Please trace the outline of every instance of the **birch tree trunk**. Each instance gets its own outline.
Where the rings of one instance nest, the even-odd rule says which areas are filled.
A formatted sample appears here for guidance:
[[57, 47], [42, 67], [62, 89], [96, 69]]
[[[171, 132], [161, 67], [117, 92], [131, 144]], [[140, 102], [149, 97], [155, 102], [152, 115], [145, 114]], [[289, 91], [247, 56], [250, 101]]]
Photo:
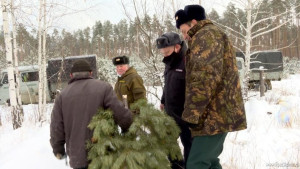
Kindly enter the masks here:
[[43, 77], [44, 76], [42, 62], [42, 42], [42, 18], [43, 12], [42, 14], [43, 8], [43, 0], [40, 0], [39, 14], [38, 27], [38, 40], [39, 38], [38, 45], [38, 56], [39, 74], [39, 97], [38, 112], [38, 116], [37, 118], [38, 122], [42, 122], [44, 118], [43, 117], [43, 90], [44, 86]]
[[18, 56], [18, 48], [16, 38], [16, 33], [17, 35], [16, 28], [16, 20], [14, 10], [14, 2], [15, 1], [11, 0], [11, 16], [12, 20], [13, 38], [13, 46], [14, 62], [16, 78], [16, 91], [17, 103], [18, 115], [22, 123], [23, 122], [24, 114], [24, 113], [22, 105], [22, 101], [20, 93], [20, 73], [18, 69], [18, 61], [19, 63]]
[[11, 108], [12, 118], [13, 128], [16, 129], [20, 127], [21, 127], [21, 120], [18, 115], [17, 102], [15, 84], [14, 70], [13, 63], [12, 43], [12, 39], [10, 35], [8, 13], [10, 5], [8, 4], [6, 0], [1, 0], [2, 11], [3, 19], [3, 27], [5, 43], [6, 62], [8, 74], [9, 88], [10, 104]]
[[46, 43], [47, 35], [46, 18], [46, 0], [44, 0], [43, 5], [43, 20], [44, 24], [43, 29], [43, 61], [42, 66], [43, 70], [42, 68], [43, 78], [43, 95], [42, 112], [45, 113], [46, 111], [46, 95], [47, 97], [46, 92], [47, 83], [46, 68]]
[[248, 86], [250, 78], [250, 63], [251, 47], [252, 37], [251, 39], [252, 22], [251, 18], [252, 12], [252, 4], [251, 0], [248, 0], [247, 11], [247, 24], [245, 40], [245, 47], [246, 45], [245, 54], [245, 72], [244, 89], [243, 94], [246, 96], [248, 96]]
[[[280, 28], [290, 22], [294, 22], [292, 18], [284, 19], [286, 20], [280, 19], [287, 16], [290, 12], [294, 14], [297, 18], [300, 14], [300, 12], [295, 12], [300, 5], [292, 6], [292, 8], [288, 9], [284, 12], [276, 14], [272, 16], [268, 16], [264, 18], [258, 18], [259, 13], [265, 13], [259, 10], [255, 10], [253, 7], [260, 6], [263, 1], [247, 0], [232, 0], [242, 5], [246, 11], [246, 20], [247, 24], [245, 27], [242, 20], [236, 15], [234, 15], [237, 21], [242, 29], [243, 31], [237, 30], [233, 27], [227, 26], [220, 23], [215, 23], [218, 25], [230, 31], [232, 36], [239, 38], [244, 41], [245, 45], [245, 49], [238, 46], [234, 46], [240, 51], [244, 52], [245, 58], [245, 72], [244, 87], [244, 91], [243, 93], [247, 99], [248, 95], [248, 86], [250, 78], [250, 66], [251, 60], [250, 56], [258, 53], [262, 50], [266, 50], [264, 46], [261, 43], [263, 42], [258, 38], [260, 37], [267, 40], [269, 45], [274, 47], [271, 50], [279, 49], [277, 41], [279, 40], [277, 35]], [[259, 28], [257, 31], [255, 28], [257, 26], [267, 22], [276, 22], [274, 24], [268, 24]], [[269, 40], [270, 37], [272, 37], [272, 41]], [[277, 22], [276, 21], [280, 20], [280, 22]]]

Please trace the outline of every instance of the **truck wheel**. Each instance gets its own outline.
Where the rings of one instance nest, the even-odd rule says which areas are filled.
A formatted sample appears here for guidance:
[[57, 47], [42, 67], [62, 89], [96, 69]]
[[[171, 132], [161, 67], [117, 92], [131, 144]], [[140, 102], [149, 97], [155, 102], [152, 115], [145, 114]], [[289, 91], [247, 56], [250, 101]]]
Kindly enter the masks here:
[[249, 83], [248, 87], [249, 89], [253, 89], [257, 90], [256, 87], [257, 87], [255, 83]]
[[9, 107], [10, 105], [10, 99], [6, 99], [8, 100], [6, 102]]
[[[264, 92], [266, 93], [268, 89], [268, 87], [267, 83], [264, 83]], [[260, 91], [260, 84], [256, 84], [255, 89], [256, 91]]]
[[260, 91], [260, 85], [259, 84], [255, 84], [254, 87], [255, 92], [256, 91]]
[[267, 88], [268, 90], [272, 90], [272, 85], [270, 80], [266, 80]]

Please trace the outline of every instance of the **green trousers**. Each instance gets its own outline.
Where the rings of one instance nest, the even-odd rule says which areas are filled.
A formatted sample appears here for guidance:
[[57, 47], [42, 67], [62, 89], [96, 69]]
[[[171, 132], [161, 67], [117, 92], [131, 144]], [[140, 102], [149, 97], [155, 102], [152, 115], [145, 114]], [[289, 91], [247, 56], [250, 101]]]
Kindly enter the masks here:
[[219, 134], [210, 136], [197, 136], [193, 138], [192, 146], [190, 152], [187, 162], [187, 169], [222, 169], [218, 156], [222, 153], [223, 149], [223, 144], [225, 140], [227, 133], [221, 133], [223, 134]]

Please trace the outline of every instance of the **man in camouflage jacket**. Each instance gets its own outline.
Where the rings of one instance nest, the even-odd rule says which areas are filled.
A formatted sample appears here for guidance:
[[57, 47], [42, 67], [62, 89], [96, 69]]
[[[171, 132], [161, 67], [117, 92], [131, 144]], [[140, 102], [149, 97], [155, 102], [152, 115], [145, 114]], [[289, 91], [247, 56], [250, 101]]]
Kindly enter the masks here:
[[122, 102], [126, 101], [123, 97], [125, 94], [127, 97], [127, 103], [124, 104], [128, 104], [129, 108], [131, 104], [140, 99], [146, 99], [146, 90], [144, 86], [142, 78], [138, 74], [136, 70], [132, 67], [129, 66], [129, 58], [126, 56], [119, 56], [112, 59], [113, 63], [116, 67], [117, 72], [118, 76], [118, 79], [115, 85], [114, 89], [117, 95], [118, 99], [122, 101]]
[[187, 169], [222, 169], [218, 157], [221, 153], [223, 149], [223, 143], [228, 132], [231, 132], [246, 129], [246, 119], [244, 106], [235, 55], [233, 47], [229, 40], [228, 36], [224, 33], [209, 20], [206, 20], [204, 8], [199, 5], [188, 5], [182, 10], [177, 11], [175, 15], [176, 23], [176, 27], [181, 30], [185, 40], [188, 40], [188, 44], [189, 48], [187, 52], [186, 61], [186, 84], [185, 107], [182, 115], [182, 119], [190, 124], [193, 140], [192, 146], [187, 163]]

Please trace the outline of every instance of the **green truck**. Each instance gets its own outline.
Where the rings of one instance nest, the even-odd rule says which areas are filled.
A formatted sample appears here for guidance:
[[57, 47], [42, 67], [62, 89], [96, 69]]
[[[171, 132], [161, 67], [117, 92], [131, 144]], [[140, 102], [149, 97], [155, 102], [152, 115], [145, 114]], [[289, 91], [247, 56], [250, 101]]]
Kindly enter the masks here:
[[60, 92], [67, 85], [70, 78], [71, 69], [73, 64], [76, 60], [83, 59], [89, 62], [93, 72], [92, 76], [96, 79], [98, 78], [98, 75], [96, 55], [86, 55], [82, 56], [70, 56], [63, 58], [57, 58], [49, 59], [48, 61], [47, 72], [48, 82], [48, 86], [50, 90], [50, 95], [51, 99], [55, 99], [56, 94]]
[[[20, 80], [19, 78], [20, 86], [20, 93], [22, 100], [22, 104], [26, 104], [37, 103], [38, 101], [38, 87], [39, 75], [38, 70], [39, 72], [39, 68], [36, 64], [31, 66], [22, 66], [18, 67], [18, 68], [20, 75]], [[7, 70], [3, 70], [1, 73], [0, 88], [0, 104], [10, 103], [9, 102], [9, 92], [8, 75]], [[48, 94], [46, 98], [49, 103], [50, 99], [50, 98]]]
[[[250, 56], [250, 71], [249, 88], [253, 89], [254, 88], [258, 89], [260, 84], [260, 77], [259, 73], [262, 68], [264, 71], [265, 86], [265, 90], [271, 90], [272, 88], [271, 81], [279, 81], [282, 79], [283, 75], [283, 60], [282, 53], [278, 51], [271, 51], [266, 52], [260, 52], [256, 54]], [[237, 62], [238, 67], [241, 81], [245, 78], [245, 68], [244, 63], [245, 57], [243, 53], [241, 52], [236, 52]]]
[[[47, 69], [47, 86], [46, 90], [47, 95], [46, 98], [47, 102], [51, 102], [55, 99], [55, 95], [67, 85], [70, 78], [70, 72], [73, 62], [79, 59], [83, 59], [87, 60], [90, 64], [93, 70], [93, 77], [97, 79], [97, 72], [96, 55], [88, 55], [86, 56], [73, 56], [62, 58], [56, 58], [48, 60]], [[39, 65], [32, 65], [30, 66], [22, 66], [18, 67], [20, 74], [20, 91], [22, 102], [22, 104], [34, 104], [38, 103], [38, 92], [39, 70]], [[7, 103], [9, 103], [9, 90], [8, 77], [7, 70], [3, 70], [1, 73], [0, 82], [0, 105]]]

